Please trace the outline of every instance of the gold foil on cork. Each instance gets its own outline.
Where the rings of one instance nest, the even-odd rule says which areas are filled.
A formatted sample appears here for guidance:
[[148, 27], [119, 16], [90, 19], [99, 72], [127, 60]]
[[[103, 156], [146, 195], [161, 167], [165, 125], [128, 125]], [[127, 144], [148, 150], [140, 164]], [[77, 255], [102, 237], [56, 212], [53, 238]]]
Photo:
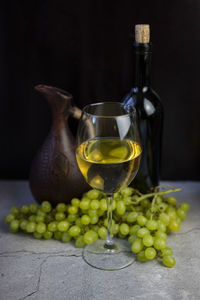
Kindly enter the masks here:
[[135, 25], [135, 41], [138, 43], [149, 43], [150, 41], [150, 28], [149, 24], [137, 24], [139, 25]]

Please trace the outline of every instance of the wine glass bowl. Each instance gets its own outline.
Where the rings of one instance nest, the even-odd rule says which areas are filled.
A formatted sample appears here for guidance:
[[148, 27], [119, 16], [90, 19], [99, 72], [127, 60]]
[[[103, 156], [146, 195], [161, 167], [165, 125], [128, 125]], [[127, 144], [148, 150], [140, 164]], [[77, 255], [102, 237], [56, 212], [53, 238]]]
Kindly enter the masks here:
[[79, 125], [77, 136], [77, 144], [76, 157], [79, 168], [85, 179], [90, 186], [106, 194], [107, 200], [107, 230], [108, 232], [106, 241], [102, 240], [98, 240], [94, 243], [85, 247], [83, 256], [87, 263], [99, 269], [112, 270], [120, 269], [125, 267], [133, 262], [134, 258], [130, 251], [130, 246], [127, 241], [120, 239], [113, 240], [112, 225], [112, 209], [113, 193], [118, 191], [127, 186], [133, 179], [136, 175], [139, 167], [142, 149], [141, 149], [139, 136], [137, 126], [137, 118], [135, 109], [127, 105], [116, 102], [102, 102], [89, 105], [84, 108]]

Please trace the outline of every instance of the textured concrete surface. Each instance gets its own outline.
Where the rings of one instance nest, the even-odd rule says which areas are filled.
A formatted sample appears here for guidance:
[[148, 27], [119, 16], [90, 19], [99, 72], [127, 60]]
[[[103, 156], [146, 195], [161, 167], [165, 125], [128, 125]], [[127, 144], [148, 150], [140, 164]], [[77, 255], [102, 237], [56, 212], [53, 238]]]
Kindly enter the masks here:
[[166, 300], [196, 300], [200, 299], [200, 182], [177, 182], [171, 183], [176, 187], [182, 187], [182, 191], [177, 196], [180, 201], [188, 201], [191, 205], [191, 209], [186, 220], [183, 224], [181, 229], [178, 233], [170, 235], [167, 240], [168, 245], [172, 247], [177, 264], [174, 268], [170, 269], [163, 266], [157, 261], [151, 261], [143, 264], [136, 261], [129, 267], [122, 270], [109, 272], [95, 269], [86, 264], [83, 260], [81, 254], [81, 250], [77, 249], [71, 244], [64, 244], [60, 242], [52, 240], [48, 241], [41, 240], [36, 240], [26, 235], [15, 235], [8, 232], [8, 227], [4, 223], [4, 217], [9, 211], [9, 207], [13, 204], [20, 206], [24, 204], [34, 202], [30, 193], [27, 182], [18, 181], [0, 181], [0, 300], [20, 300], [24, 299], [35, 300], [67, 299], [84, 300], [100, 300], [104, 299], [113, 300], [123, 299], [127, 300], [131, 299]]

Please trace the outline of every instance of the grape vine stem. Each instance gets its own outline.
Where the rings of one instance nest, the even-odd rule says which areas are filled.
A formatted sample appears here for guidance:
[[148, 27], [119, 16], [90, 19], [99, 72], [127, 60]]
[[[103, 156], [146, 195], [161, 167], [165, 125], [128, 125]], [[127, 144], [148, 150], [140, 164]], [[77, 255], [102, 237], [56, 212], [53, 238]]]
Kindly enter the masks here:
[[181, 188], [176, 188], [178, 189], [173, 188], [172, 189], [165, 191], [155, 192], [143, 195], [138, 198], [137, 199], [137, 200], [132, 201], [133, 204], [137, 204], [141, 202], [142, 200], [156, 196], [160, 196], [174, 192], [178, 192], [181, 191]]

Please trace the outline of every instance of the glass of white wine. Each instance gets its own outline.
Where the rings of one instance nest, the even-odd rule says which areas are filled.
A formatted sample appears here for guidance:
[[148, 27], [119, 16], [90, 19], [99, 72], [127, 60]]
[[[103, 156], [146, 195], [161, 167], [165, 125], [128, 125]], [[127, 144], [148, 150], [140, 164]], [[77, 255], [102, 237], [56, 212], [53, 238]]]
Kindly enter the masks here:
[[86, 245], [83, 251], [83, 258], [88, 264], [99, 269], [108, 270], [114, 270], [121, 269], [131, 264], [134, 260], [134, 256], [131, 250], [130, 245], [126, 239], [113, 238], [113, 221], [112, 217], [113, 207], [113, 193], [119, 191], [131, 183], [136, 175], [139, 167], [142, 150], [138, 130], [136, 113], [135, 109], [127, 105], [125, 106], [118, 102], [102, 102], [88, 105], [83, 109], [82, 116], [78, 127], [76, 157], [79, 168], [85, 179], [91, 187], [104, 193], [107, 201], [107, 236], [106, 240], [98, 239], [93, 243], [91, 236], [91, 244]]

